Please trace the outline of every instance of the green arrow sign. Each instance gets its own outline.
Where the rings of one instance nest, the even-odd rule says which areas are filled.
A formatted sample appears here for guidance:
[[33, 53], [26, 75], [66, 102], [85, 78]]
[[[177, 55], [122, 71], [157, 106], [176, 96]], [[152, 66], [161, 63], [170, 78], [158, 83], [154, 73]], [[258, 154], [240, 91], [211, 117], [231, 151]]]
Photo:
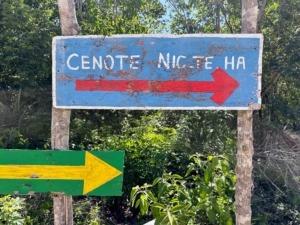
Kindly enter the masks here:
[[120, 196], [122, 191], [123, 166], [124, 162], [124, 152], [114, 151], [109, 152], [99, 151], [52, 151], [30, 150], [0, 150], [0, 194], [26, 194], [38, 192], [62, 192], [68, 195], [84, 195], [107, 196]]

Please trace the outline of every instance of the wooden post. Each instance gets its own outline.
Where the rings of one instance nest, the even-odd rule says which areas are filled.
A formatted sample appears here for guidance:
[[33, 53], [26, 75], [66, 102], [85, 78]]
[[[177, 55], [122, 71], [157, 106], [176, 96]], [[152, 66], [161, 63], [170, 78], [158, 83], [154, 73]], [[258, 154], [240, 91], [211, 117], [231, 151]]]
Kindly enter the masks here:
[[[235, 195], [236, 207], [236, 225], [250, 225], [252, 213], [251, 208], [251, 190], [253, 186], [252, 175], [252, 157], [254, 152], [253, 145], [253, 133], [252, 129], [253, 117], [253, 110], [248, 110], [244, 111], [238, 111], [238, 150], [237, 155], [236, 178], [236, 191]], [[257, 20], [258, 6], [257, 0], [242, 0], [242, 33], [255, 33], [256, 31]]]
[[[69, 143], [69, 130], [70, 118], [71, 110], [63, 109], [57, 109], [53, 107], [52, 110], [51, 138], [51, 149], [64, 150], [68, 149]], [[62, 193], [55, 193], [53, 199], [54, 225], [72, 225], [73, 223], [72, 196], [66, 196]]]
[[[69, 129], [71, 110], [65, 109], [60, 109], [52, 108], [51, 138], [51, 148], [59, 150], [67, 150], [69, 147]], [[76, 16], [75, 9], [75, 4], [73, 0], [58, 0], [58, 4], [59, 10], [62, 35], [66, 36], [75, 35], [79, 35], [79, 27]], [[55, 225], [73, 225], [73, 217], [72, 196], [66, 196], [62, 193], [55, 193], [53, 200], [54, 222]]]

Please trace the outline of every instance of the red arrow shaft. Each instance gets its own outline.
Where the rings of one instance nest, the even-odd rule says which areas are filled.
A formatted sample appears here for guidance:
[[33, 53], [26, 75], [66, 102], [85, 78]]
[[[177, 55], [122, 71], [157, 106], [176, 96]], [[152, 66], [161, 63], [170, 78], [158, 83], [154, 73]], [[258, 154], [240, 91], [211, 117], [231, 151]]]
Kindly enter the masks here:
[[220, 105], [222, 105], [231, 95], [236, 89], [239, 85], [239, 83], [220, 68], [218, 68], [211, 74], [215, 81], [195, 81], [173, 80], [162, 81], [142, 80], [76, 80], [76, 91], [107, 91], [111, 92], [115, 91], [124, 92], [182, 92], [188, 93], [197, 92], [211, 92], [215, 93], [211, 96], [211, 100]]
[[218, 87], [216, 86], [214, 81], [200, 81], [202, 82], [196, 81], [161, 81], [139, 80], [76, 80], [76, 90], [81, 91], [109, 91], [132, 92], [214, 92], [218, 91]]

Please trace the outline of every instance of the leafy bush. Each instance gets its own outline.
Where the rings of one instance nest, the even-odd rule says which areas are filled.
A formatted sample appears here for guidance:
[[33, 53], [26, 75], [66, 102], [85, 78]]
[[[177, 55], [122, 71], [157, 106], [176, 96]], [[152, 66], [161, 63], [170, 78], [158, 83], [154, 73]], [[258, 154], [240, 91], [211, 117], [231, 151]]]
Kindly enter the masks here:
[[[115, 121], [111, 120], [108, 123], [101, 125], [102, 117], [106, 117], [105, 114], [101, 114], [97, 112], [98, 120], [93, 121], [92, 126], [99, 122], [99, 127], [91, 129], [91, 127], [85, 126], [91, 124], [87, 117], [75, 118], [72, 125], [74, 129], [79, 132], [71, 133], [71, 148], [76, 149], [84, 149], [105, 151], [120, 150], [125, 151], [123, 187], [123, 192], [122, 197], [112, 197], [107, 200], [107, 211], [115, 211], [118, 222], [124, 222], [126, 216], [134, 217], [137, 212], [126, 212], [130, 207], [129, 199], [131, 188], [134, 186], [149, 182], [161, 175], [170, 163], [170, 158], [172, 154], [172, 148], [177, 136], [176, 130], [168, 125], [163, 117], [163, 111], [150, 112], [148, 116], [146, 113], [139, 116], [132, 116], [133, 112], [128, 112], [124, 111], [124, 117], [117, 112], [116, 115], [119, 119]], [[110, 115], [111, 119], [114, 117]]]
[[5, 196], [0, 198], [0, 224], [19, 225], [24, 223], [25, 219], [24, 220], [24, 215], [21, 214], [21, 212], [25, 207], [25, 202], [24, 204], [25, 199], [17, 197], [15, 198], [13, 198], [9, 195]]
[[91, 197], [88, 197], [74, 202], [73, 206], [74, 210], [74, 224], [82, 224], [97, 225], [102, 224], [103, 220], [102, 219], [101, 208], [100, 204]]
[[52, 194], [50, 193], [45, 193], [41, 194], [27, 195], [25, 200], [26, 204], [26, 216], [27, 214], [26, 220], [24, 224], [26, 225], [45, 224], [53, 224], [53, 211], [52, 213], [53, 205], [53, 201]]
[[251, 202], [253, 207], [252, 208], [252, 225], [295, 225], [300, 224], [300, 195], [298, 190], [292, 189], [286, 187], [282, 184], [276, 183], [276, 185], [271, 183], [263, 177], [259, 176], [259, 174], [255, 174], [254, 179], [254, 186], [255, 186]]
[[132, 206], [139, 207], [141, 215], [144, 215], [148, 213], [150, 207], [153, 216], [156, 220], [155, 224], [169, 224], [173, 225], [178, 224], [182, 225], [199, 223], [204, 224], [224, 224], [229, 225], [234, 223], [233, 217], [235, 209], [234, 202], [234, 187], [236, 179], [234, 172], [225, 156], [211, 156], [206, 157], [200, 154], [195, 154], [190, 157], [193, 161], [189, 165], [186, 173], [184, 177], [177, 174], [164, 173], [163, 176], [155, 179], [152, 184], [146, 184], [142, 186], [137, 186], [132, 189], [130, 198], [132, 202]]

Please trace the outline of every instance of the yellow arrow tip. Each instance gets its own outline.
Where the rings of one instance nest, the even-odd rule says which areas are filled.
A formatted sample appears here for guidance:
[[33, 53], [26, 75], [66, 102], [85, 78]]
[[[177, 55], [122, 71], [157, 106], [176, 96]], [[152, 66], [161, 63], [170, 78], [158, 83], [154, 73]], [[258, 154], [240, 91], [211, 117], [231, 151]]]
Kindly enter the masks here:
[[123, 173], [122, 172], [116, 169], [102, 160], [98, 158], [92, 154], [88, 152], [86, 152], [85, 165], [85, 173], [84, 187], [83, 194], [86, 194], [111, 180]]

